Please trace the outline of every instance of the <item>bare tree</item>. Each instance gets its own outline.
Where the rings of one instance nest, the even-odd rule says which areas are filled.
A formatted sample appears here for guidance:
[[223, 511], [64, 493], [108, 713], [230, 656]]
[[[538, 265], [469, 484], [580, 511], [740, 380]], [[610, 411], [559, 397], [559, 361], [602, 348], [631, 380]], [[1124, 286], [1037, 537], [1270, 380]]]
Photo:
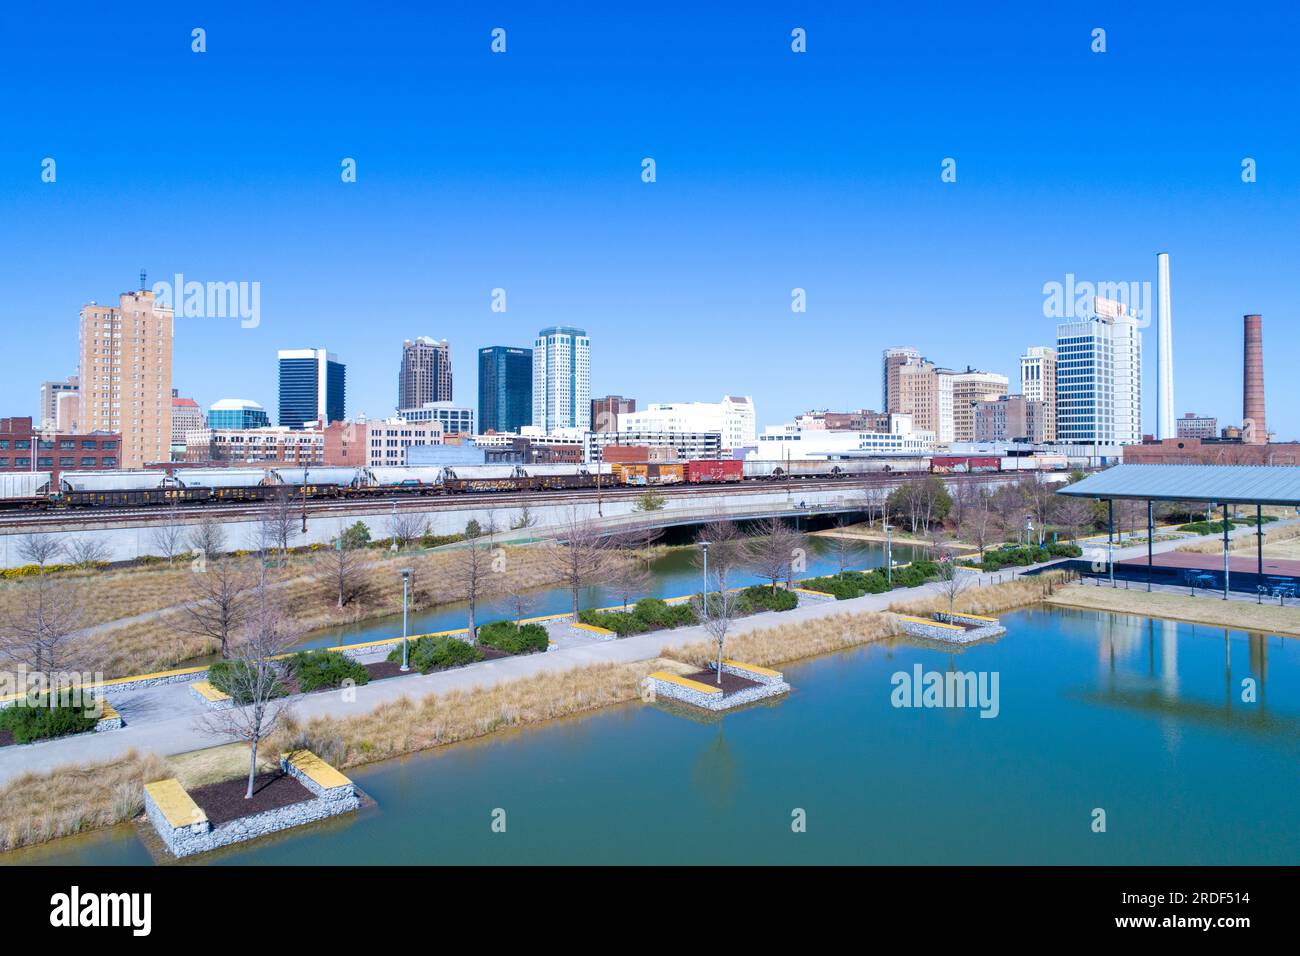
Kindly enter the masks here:
[[535, 598], [528, 590], [519, 585], [509, 585], [507, 592], [507, 603], [512, 613], [513, 622], [518, 626], [529, 613], [535, 605]]
[[538, 520], [526, 503], [519, 511], [510, 524], [511, 530], [518, 530], [530, 528], [536, 525]]
[[83, 535], [70, 538], [64, 548], [70, 561], [79, 568], [90, 569], [99, 564], [107, 562], [111, 552], [108, 544], [97, 538], [87, 537]]
[[37, 565], [42, 576], [48, 565], [53, 562], [64, 550], [62, 543], [52, 535], [29, 533], [20, 538], [17, 549], [19, 555], [26, 563]]
[[190, 533], [189, 538], [190, 548], [201, 555], [205, 562], [212, 562], [222, 555], [225, 549], [225, 535], [224, 528], [215, 517], [209, 515], [203, 517]]
[[341, 609], [354, 600], [362, 595], [365, 589], [365, 560], [362, 552], [344, 532], [340, 524], [338, 535], [335, 540], [333, 548], [324, 554], [322, 562], [325, 568], [326, 578], [331, 582], [337, 598], [337, 608]]
[[702, 625], [717, 645], [717, 666], [716, 681], [720, 686], [722, 682], [722, 668], [726, 638], [737, 615], [739, 596], [733, 592], [722, 590], [718, 594], [704, 595], [696, 603], [696, 608], [702, 619]]
[[1056, 503], [1055, 510], [1056, 521], [1069, 533], [1071, 540], [1077, 542], [1084, 530], [1091, 528], [1094, 516], [1091, 503], [1084, 499], [1076, 497], [1067, 497]]
[[842, 576], [855, 556], [859, 553], [858, 543], [848, 534], [847, 529], [850, 525], [848, 521], [842, 517], [836, 521], [835, 532], [829, 539], [832, 553], [836, 560], [839, 575]]
[[628, 605], [640, 597], [647, 595], [654, 583], [654, 576], [645, 561], [636, 553], [626, 550], [614, 556], [613, 567], [605, 581], [607, 587], [621, 601], [624, 611], [628, 610]]
[[571, 609], [574, 620], [578, 620], [580, 591], [593, 582], [607, 567], [607, 558], [614, 545], [613, 539], [605, 534], [592, 520], [578, 517], [577, 512], [571, 509], [561, 527], [558, 538], [551, 546], [551, 554], [564, 584], [571, 593]]
[[182, 552], [185, 544], [185, 530], [179, 519], [179, 504], [173, 499], [166, 512], [162, 522], [151, 530], [150, 537], [153, 546], [172, 564], [176, 555]]
[[275, 658], [288, 652], [296, 642], [298, 636], [278, 609], [267, 602], [264, 589], [256, 608], [242, 629], [242, 639], [235, 645], [224, 681], [224, 690], [232, 697], [233, 705], [227, 709], [212, 711], [200, 719], [200, 725], [211, 733], [234, 737], [249, 744], [249, 768], [245, 799], [252, 799], [256, 774], [258, 750], [261, 741], [272, 735], [289, 718], [289, 706], [279, 699], [286, 693], [282, 681], [284, 664]]
[[404, 549], [424, 533], [426, 522], [425, 517], [414, 511], [402, 511], [394, 509], [389, 519], [389, 529], [390, 537], [396, 549]]
[[184, 628], [187, 632], [217, 642], [223, 658], [229, 657], [232, 639], [257, 609], [254, 600], [257, 582], [253, 574], [233, 558], [205, 564], [203, 572], [195, 574], [193, 588], [195, 599], [185, 606]]
[[470, 539], [465, 546], [456, 551], [457, 561], [449, 576], [456, 591], [468, 603], [468, 619], [467, 638], [472, 643], [477, 640], [476, 611], [478, 601], [484, 589], [488, 575], [492, 570], [492, 554], [490, 548], [483, 542], [478, 539]]
[[954, 613], [956, 599], [965, 589], [970, 580], [963, 576], [954, 558], [950, 557], [938, 564], [938, 582], [940, 593], [947, 599], [949, 615]]
[[7, 626], [0, 630], [0, 642], [6, 658], [21, 664], [36, 672], [51, 672], [68, 669], [77, 633], [84, 627], [85, 616], [83, 612], [80, 592], [75, 585], [55, 585], [43, 575], [37, 579], [34, 594], [27, 596], [9, 616]]
[[745, 549], [748, 560], [758, 573], [770, 581], [772, 591], [776, 591], [779, 580], [790, 576], [796, 552], [804, 542], [803, 536], [788, 525], [780, 517], [772, 517], [759, 522], [756, 535], [745, 541]]
[[965, 507], [963, 524], [958, 529], [961, 536], [977, 546], [981, 560], [990, 541], [993, 531], [995, 518], [992, 497], [987, 489], [980, 486]]
[[293, 497], [289, 486], [281, 485], [272, 489], [263, 505], [259, 519], [260, 533], [265, 546], [275, 546], [280, 552], [282, 558], [286, 558], [290, 540], [299, 532], [299, 517], [295, 510]]
[[[697, 534], [697, 542], [708, 543], [707, 566], [717, 584], [718, 591], [726, 591], [731, 573], [744, 559], [744, 539], [735, 523], [725, 518], [718, 518], [704, 525]], [[703, 549], [694, 556], [698, 566], [703, 566], [705, 562]]]
[[1037, 542], [1043, 542], [1048, 522], [1052, 520], [1057, 499], [1051, 486], [1043, 480], [1041, 473], [1035, 472], [1032, 477], [1022, 484], [1022, 496], [1029, 511], [1033, 516], [1037, 531]]

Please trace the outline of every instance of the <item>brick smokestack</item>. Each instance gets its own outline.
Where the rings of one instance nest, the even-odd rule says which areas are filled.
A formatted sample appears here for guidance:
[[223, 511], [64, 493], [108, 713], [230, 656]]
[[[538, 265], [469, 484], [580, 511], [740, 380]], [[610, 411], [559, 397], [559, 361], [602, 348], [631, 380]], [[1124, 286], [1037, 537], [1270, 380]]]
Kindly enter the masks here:
[[1265, 399], [1263, 369], [1262, 320], [1260, 315], [1244, 315], [1243, 411], [1243, 421], [1244, 437], [1246, 441], [1259, 444], [1267, 443], [1267, 431], [1265, 419]]

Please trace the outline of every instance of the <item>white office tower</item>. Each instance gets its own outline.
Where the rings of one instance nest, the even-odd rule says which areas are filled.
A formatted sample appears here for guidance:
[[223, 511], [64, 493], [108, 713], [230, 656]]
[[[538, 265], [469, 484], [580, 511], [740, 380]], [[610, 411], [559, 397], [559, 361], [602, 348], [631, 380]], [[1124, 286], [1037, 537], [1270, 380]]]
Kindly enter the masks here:
[[1096, 314], [1091, 318], [1058, 324], [1056, 383], [1056, 440], [1064, 444], [1139, 444], [1141, 440], [1141, 334], [1136, 320], [1122, 303], [1099, 297], [1095, 300]]
[[1156, 406], [1156, 439], [1176, 438], [1174, 399], [1169, 257], [1166, 252], [1157, 255], [1157, 383]]
[[533, 355], [533, 382], [532, 425], [547, 434], [566, 428], [591, 429], [590, 376], [590, 341], [585, 330], [569, 327], [550, 327], [540, 331], [535, 340]]

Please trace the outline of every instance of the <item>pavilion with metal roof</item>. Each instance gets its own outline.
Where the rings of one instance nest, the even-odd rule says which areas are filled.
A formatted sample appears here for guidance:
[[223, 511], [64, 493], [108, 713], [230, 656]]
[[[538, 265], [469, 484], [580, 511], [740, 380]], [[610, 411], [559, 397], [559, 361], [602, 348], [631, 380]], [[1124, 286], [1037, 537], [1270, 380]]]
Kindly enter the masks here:
[[[1121, 464], [1057, 489], [1059, 495], [1108, 501], [1108, 546], [1113, 549], [1114, 533], [1114, 503], [1115, 499], [1147, 501], [1147, 581], [1150, 588], [1154, 537], [1153, 503], [1157, 501], [1201, 502], [1221, 507], [1223, 519], [1223, 591], [1226, 600], [1229, 588], [1229, 506], [1254, 505], [1257, 543], [1257, 579], [1263, 582], [1263, 505], [1300, 508], [1300, 466], [1168, 464]], [[1112, 581], [1114, 576], [1113, 560], [1108, 559]]]

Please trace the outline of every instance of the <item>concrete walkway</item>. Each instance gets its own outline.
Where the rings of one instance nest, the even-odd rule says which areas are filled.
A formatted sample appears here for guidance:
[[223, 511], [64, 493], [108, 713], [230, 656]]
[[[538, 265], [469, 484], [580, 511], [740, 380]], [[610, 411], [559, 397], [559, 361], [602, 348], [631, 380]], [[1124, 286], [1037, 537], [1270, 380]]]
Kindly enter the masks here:
[[[702, 627], [695, 626], [610, 640], [575, 643], [544, 653], [498, 659], [448, 671], [376, 681], [354, 689], [355, 700], [347, 701], [339, 690], [297, 696], [286, 701], [300, 721], [323, 715], [342, 717], [362, 714], [402, 697], [417, 699], [431, 693], [471, 689], [599, 663], [628, 663], [659, 658], [661, 649], [712, 640]], [[115, 695], [112, 701], [127, 725], [120, 730], [0, 748], [0, 784], [28, 771], [45, 771], [64, 764], [85, 764], [118, 758], [131, 749], [169, 755], [228, 742], [229, 738], [211, 734], [199, 724], [206, 710], [185, 682], [144, 688]], [[891, 603], [939, 595], [939, 585], [934, 583], [843, 601], [803, 604], [789, 611], [761, 613], [737, 620], [731, 632], [732, 637], [773, 625], [794, 625], [835, 615], [885, 610]], [[988, 574], [969, 572], [973, 588], [1008, 580], [1031, 568]]]

